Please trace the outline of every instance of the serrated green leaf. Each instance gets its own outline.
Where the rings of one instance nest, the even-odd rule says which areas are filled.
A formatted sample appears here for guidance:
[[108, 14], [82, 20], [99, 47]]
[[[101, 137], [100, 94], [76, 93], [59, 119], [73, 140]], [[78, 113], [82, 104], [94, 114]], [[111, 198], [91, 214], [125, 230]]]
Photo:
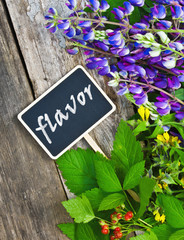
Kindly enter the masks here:
[[176, 97], [181, 100], [184, 100], [184, 88], [182, 88], [175, 91], [175, 97]]
[[145, 161], [140, 161], [142, 162], [137, 163], [130, 168], [125, 176], [125, 178], [123, 184], [123, 189], [126, 190], [131, 189], [138, 185], [140, 181], [142, 174], [143, 176], [144, 171]]
[[180, 230], [179, 230], [174, 233], [170, 236], [169, 240], [184, 240], [184, 229]]
[[[96, 238], [96, 240], [109, 240], [109, 235], [105, 235], [101, 233], [102, 228], [101, 227], [98, 221], [91, 221], [89, 224], [91, 227]], [[105, 219], [104, 217], [103, 219]]]
[[184, 140], [184, 125], [183, 127], [181, 123], [181, 125], [175, 124], [175, 122], [171, 122], [173, 123], [170, 123], [170, 125], [176, 128]]
[[115, 208], [121, 204], [124, 203], [125, 199], [125, 197], [123, 193], [113, 193], [115, 194], [111, 194], [104, 198], [101, 203], [99, 209], [99, 211], [107, 210]]
[[66, 179], [66, 183], [65, 183], [67, 186], [71, 191], [72, 192], [77, 195], [82, 193], [93, 188], [98, 187], [95, 170], [94, 161], [102, 160], [106, 161], [106, 158], [101, 154], [97, 152], [96, 153], [93, 151], [89, 149], [86, 150], [78, 148], [77, 150], [72, 150], [68, 151], [60, 157], [57, 161], [58, 166], [62, 173], [63, 178]]
[[81, 224], [83, 223], [77, 225], [76, 236], [76, 240], [96, 240], [96, 239], [92, 230], [89, 224]]
[[158, 134], [163, 134], [164, 132], [164, 131], [163, 127], [162, 127], [158, 125], [157, 125], [153, 132], [148, 138], [156, 138]]
[[86, 223], [92, 220], [95, 216], [93, 210], [89, 201], [85, 195], [82, 195], [82, 197], [76, 197], [75, 199], [71, 199], [67, 201], [62, 202], [63, 205], [72, 218], [74, 218], [75, 222], [78, 223]]
[[144, 233], [143, 235], [139, 235], [135, 237], [129, 239], [132, 240], [158, 240], [158, 239], [154, 232], [151, 231], [150, 233]]
[[68, 237], [72, 240], [76, 240], [75, 235], [76, 224], [74, 223], [63, 223], [65, 224], [61, 224], [57, 225], [62, 232]]
[[152, 230], [156, 235], [158, 239], [159, 240], [168, 240], [170, 236], [174, 231], [174, 229], [170, 227], [170, 226], [166, 224], [162, 224], [162, 225], [157, 226], [152, 229]]
[[171, 114], [169, 114], [162, 116], [162, 121], [164, 125], [168, 123], [168, 122], [172, 122], [175, 121], [175, 114], [173, 113]]
[[148, 207], [150, 197], [151, 197], [154, 187], [156, 183], [156, 181], [152, 179], [147, 177], [143, 177], [140, 181], [139, 187], [140, 197], [140, 207], [137, 213], [136, 217], [137, 219], [141, 217], [144, 213], [146, 209], [147, 205]]
[[97, 211], [99, 207], [101, 202], [104, 198], [105, 197], [107, 196], [107, 193], [103, 192], [102, 190], [98, 188], [94, 188], [94, 189], [86, 191], [84, 194], [88, 199], [89, 200], [94, 211]]
[[184, 154], [183, 150], [182, 150], [175, 148], [174, 149], [178, 154], [180, 157], [181, 162], [184, 164]]
[[133, 131], [133, 133], [136, 137], [140, 132], [147, 131], [148, 130], [146, 125], [146, 121], [142, 121]]
[[160, 204], [160, 205], [163, 209], [166, 216], [166, 220], [169, 225], [174, 228], [184, 228], [184, 210], [182, 206], [182, 202], [174, 197], [172, 196], [165, 195], [163, 194], [159, 194], [158, 196], [158, 200]]
[[115, 136], [115, 140], [113, 146], [112, 157], [112, 161], [117, 171], [118, 177], [122, 182], [128, 170], [135, 164], [142, 161], [143, 159], [143, 155], [140, 143], [137, 141], [131, 130], [125, 121], [122, 120], [119, 125]]
[[95, 163], [96, 175], [97, 181], [99, 186], [103, 191], [108, 192], [118, 192], [122, 190], [121, 184], [115, 172], [115, 171], [109, 162], [96, 161]]

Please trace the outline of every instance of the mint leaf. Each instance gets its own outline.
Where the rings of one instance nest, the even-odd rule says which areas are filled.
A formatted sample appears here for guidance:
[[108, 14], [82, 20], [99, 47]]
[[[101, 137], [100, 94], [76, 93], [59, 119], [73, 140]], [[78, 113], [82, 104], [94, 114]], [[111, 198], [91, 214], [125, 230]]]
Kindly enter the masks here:
[[93, 210], [89, 201], [85, 195], [82, 195], [82, 197], [76, 197], [75, 199], [71, 199], [67, 201], [62, 202], [63, 205], [72, 218], [74, 218], [75, 222], [78, 223], [86, 223], [92, 220], [95, 216]]
[[173, 228], [172, 229], [169, 225], [165, 224], [164, 224], [157, 226], [152, 229], [152, 230], [157, 236], [158, 240], [168, 240], [171, 235], [173, 232], [174, 231]]
[[104, 198], [101, 203], [99, 209], [99, 211], [107, 210], [115, 208], [121, 204], [124, 203], [125, 199], [125, 197], [123, 193], [113, 193], [115, 194], [111, 194]]
[[106, 158], [101, 154], [97, 152], [98, 153], [96, 153], [89, 149], [85, 150], [79, 148], [76, 150], [72, 150], [68, 151], [60, 157], [57, 161], [57, 163], [59, 168], [62, 172], [63, 177], [66, 181], [67, 186], [74, 194], [78, 195], [84, 192], [93, 188], [98, 187], [95, 171], [94, 161], [99, 160], [105, 160], [106, 162]]
[[184, 240], [184, 229], [180, 230], [179, 230], [174, 233], [170, 236], [169, 240]]
[[75, 235], [76, 224], [74, 223], [68, 223], [64, 224], [61, 224], [57, 225], [62, 232], [66, 235], [72, 240], [76, 240]]
[[97, 180], [98, 184], [103, 191], [108, 192], [117, 192], [122, 190], [122, 188], [119, 180], [113, 168], [109, 162], [96, 161], [95, 163], [96, 175]]
[[136, 139], [128, 125], [127, 125], [125, 121], [122, 120], [119, 125], [117, 129], [117, 132], [115, 136], [115, 140], [113, 145], [112, 158], [112, 162], [116, 168], [117, 172], [117, 175], [122, 182], [128, 170], [135, 164], [142, 161], [143, 159], [143, 155], [140, 143], [136, 141]]
[[144, 233], [146, 234], [135, 236], [137, 237], [130, 238], [130, 240], [158, 240], [158, 239], [154, 232], [151, 231], [149, 235], [149, 233]]
[[142, 162], [137, 163], [131, 167], [130, 168], [125, 176], [124, 182], [123, 185], [123, 189], [126, 190], [131, 189], [138, 185], [142, 175], [143, 175], [144, 171], [144, 169], [145, 161], [140, 161]]
[[103, 192], [102, 190], [98, 188], [94, 188], [94, 189], [86, 191], [84, 194], [88, 199], [89, 200], [94, 211], [97, 211], [103, 198], [107, 196], [107, 193]]
[[146, 209], [147, 205], [148, 207], [150, 197], [151, 197], [153, 190], [154, 187], [156, 183], [156, 181], [150, 178], [146, 177], [145, 177], [140, 180], [139, 188], [140, 190], [140, 207], [136, 215], [136, 217], [137, 219], [141, 217], [144, 213]]
[[92, 230], [89, 224], [81, 224], [83, 223], [77, 225], [76, 236], [76, 240], [96, 240], [96, 239]]
[[182, 202], [174, 197], [172, 196], [165, 195], [163, 194], [159, 194], [158, 196], [158, 200], [160, 204], [164, 211], [164, 213], [166, 216], [166, 220], [168, 224], [174, 228], [184, 228], [184, 210], [182, 206]]

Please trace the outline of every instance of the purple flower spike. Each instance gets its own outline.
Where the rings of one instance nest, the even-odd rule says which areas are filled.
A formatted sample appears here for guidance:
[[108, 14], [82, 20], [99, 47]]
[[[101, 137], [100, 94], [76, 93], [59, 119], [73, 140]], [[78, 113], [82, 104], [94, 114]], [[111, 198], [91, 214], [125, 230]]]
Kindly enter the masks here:
[[136, 65], [135, 68], [135, 69], [139, 74], [142, 78], [143, 77], [146, 75], [146, 72], [144, 68], [140, 66]]
[[151, 10], [151, 16], [154, 18], [160, 19], [164, 19], [166, 16], [166, 10], [164, 6], [162, 5], [154, 5], [153, 9], [152, 7]]
[[178, 111], [175, 115], [176, 118], [180, 120], [182, 120], [184, 117], [184, 112], [180, 111]]
[[68, 0], [69, 2], [70, 3], [65, 3], [67, 7], [71, 10], [74, 10], [75, 9], [77, 4], [76, 0]]
[[124, 2], [125, 9], [124, 13], [126, 14], [124, 15], [128, 15], [132, 13], [134, 9], [134, 8], [131, 4], [130, 2]]
[[80, 21], [78, 25], [80, 27], [91, 27], [91, 23], [92, 25], [91, 21]]
[[141, 105], [147, 102], [148, 100], [147, 94], [143, 91], [142, 92], [142, 93], [134, 95], [133, 97], [135, 101], [135, 102], [137, 105]]
[[76, 31], [74, 27], [72, 27], [67, 30], [65, 31], [67, 32], [64, 32], [68, 38], [71, 38], [75, 36], [76, 32]]
[[184, 13], [183, 12], [182, 7], [178, 5], [176, 5], [175, 7], [174, 5], [174, 10], [172, 6], [170, 7], [171, 9], [171, 11], [173, 19], [175, 19], [182, 18]]
[[119, 94], [120, 96], [125, 94], [129, 92], [127, 86], [127, 84], [125, 83], [121, 83], [119, 84], [120, 88], [119, 91], [117, 92], [118, 96]]
[[172, 26], [172, 22], [165, 20], [160, 20], [159, 23], [163, 25], [166, 29], [168, 29]]
[[100, 9], [103, 13], [104, 12], [111, 6], [106, 2], [108, 1], [103, 0], [101, 2]]
[[170, 108], [168, 105], [167, 107], [163, 109], [161, 108], [157, 108], [157, 111], [161, 116], [166, 115], [170, 113]]
[[179, 81], [178, 77], [174, 76], [171, 78], [173, 79], [169, 78], [168, 79], [168, 87], [172, 89], [177, 89], [181, 87], [181, 83]]
[[144, 4], [144, 0], [129, 0], [132, 5], [135, 6], [142, 7]]
[[94, 69], [98, 67], [97, 62], [90, 62], [85, 65], [90, 69]]
[[110, 68], [111, 67], [107, 66], [105, 67], [104, 67], [98, 71], [98, 74], [103, 76], [109, 73], [110, 72]]
[[59, 29], [68, 29], [70, 25], [70, 22], [68, 21], [62, 22], [64, 21], [59, 20], [58, 23], [60, 24], [57, 25]]
[[54, 18], [54, 17], [50, 15], [47, 15], [43, 17], [47, 20], [53, 20]]
[[76, 55], [79, 51], [80, 50], [76, 47], [72, 49], [67, 49], [67, 52], [72, 55]]
[[94, 39], [95, 35], [94, 31], [92, 30], [86, 34], [84, 34], [83, 38], [85, 41], [92, 40]]
[[132, 26], [135, 28], [142, 29], [146, 29], [147, 27], [147, 25], [143, 23], [136, 23]]
[[113, 12], [117, 18], [117, 19], [121, 19], [120, 20], [124, 18], [124, 14], [122, 10], [121, 12], [121, 10], [117, 8], [113, 8], [112, 14]]
[[178, 75], [178, 78], [180, 82], [184, 82], [184, 75], [180, 75], [179, 77]]
[[94, 42], [95, 46], [98, 46], [96, 47], [100, 48], [104, 51], [108, 51], [109, 49], [109, 47], [104, 43], [99, 41], [95, 43]]
[[51, 33], [55, 33], [58, 29], [57, 26], [54, 26], [49, 29], [49, 30]]
[[134, 94], [139, 94], [143, 92], [141, 91], [143, 91], [141, 86], [133, 84], [131, 84], [129, 88], [129, 91]]
[[50, 23], [47, 23], [45, 27], [46, 29], [50, 29], [50, 28], [54, 27], [54, 23], [48, 22]]
[[156, 102], [154, 103], [157, 108], [161, 108], [164, 109], [168, 106], [168, 102]]
[[54, 8], [49, 8], [48, 13], [52, 15], [57, 15], [57, 10]]
[[89, 0], [92, 5], [92, 10], [96, 11], [99, 10], [100, 5], [99, 1], [95, 0]]
[[171, 110], [175, 112], [180, 110], [181, 108], [181, 107], [180, 103], [172, 101], [171, 102], [170, 100]]

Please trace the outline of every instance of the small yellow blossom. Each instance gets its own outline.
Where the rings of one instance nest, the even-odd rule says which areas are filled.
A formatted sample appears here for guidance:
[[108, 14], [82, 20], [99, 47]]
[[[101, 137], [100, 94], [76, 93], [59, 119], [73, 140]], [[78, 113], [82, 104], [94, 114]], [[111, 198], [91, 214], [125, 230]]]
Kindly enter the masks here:
[[160, 184], [158, 184], [158, 186], [161, 190], [162, 189], [162, 185]]
[[159, 211], [155, 216], [155, 220], [159, 222], [160, 220], [160, 216], [161, 218]]
[[183, 185], [184, 183], [184, 176], [183, 176], [180, 181], [182, 182]]
[[156, 209], [153, 213], [153, 215], [156, 215], [158, 213], [158, 209]]
[[163, 223], [165, 222], [165, 215], [163, 213], [160, 217], [159, 221]]
[[163, 188], [166, 189], [168, 186], [168, 184], [164, 182], [163, 184]]
[[148, 109], [144, 107], [143, 106], [142, 104], [141, 106], [138, 110], [138, 112], [144, 122], [146, 120], [147, 122], [150, 115], [150, 113], [149, 109]]
[[178, 163], [178, 166], [182, 165], [181, 164], [180, 160]]
[[167, 133], [169, 132], [165, 132], [165, 133], [162, 134], [164, 135], [157, 135], [157, 139], [164, 143], [168, 143], [167, 144], [169, 143], [170, 145], [174, 145], [175, 142], [179, 144], [180, 143], [182, 142], [178, 139], [178, 137], [171, 136]]
[[163, 136], [164, 138], [166, 143], [168, 143], [170, 138], [169, 134], [167, 133], [169, 132], [165, 132], [164, 134], [163, 132]]

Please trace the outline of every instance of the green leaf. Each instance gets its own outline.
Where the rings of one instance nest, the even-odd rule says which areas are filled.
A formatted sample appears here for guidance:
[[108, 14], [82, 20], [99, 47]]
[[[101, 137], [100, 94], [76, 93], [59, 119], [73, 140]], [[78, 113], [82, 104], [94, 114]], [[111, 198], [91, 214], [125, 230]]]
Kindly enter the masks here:
[[140, 182], [139, 186], [140, 192], [140, 207], [137, 213], [136, 217], [137, 219], [141, 217], [144, 213], [146, 209], [147, 205], [148, 207], [150, 197], [151, 197], [154, 187], [156, 183], [156, 181], [152, 179], [147, 177], [143, 177]]
[[135, 237], [129, 239], [132, 240], [158, 240], [158, 239], [154, 232], [151, 231], [150, 234], [148, 233], [147, 232], [142, 235], [139, 235]]
[[72, 240], [76, 240], [75, 235], [76, 224], [74, 223], [67, 223], [65, 224], [66, 223], [57, 225], [62, 232], [66, 235]]
[[168, 224], [174, 228], [184, 228], [184, 210], [182, 206], [182, 202], [174, 197], [172, 196], [165, 195], [163, 194], [159, 194], [158, 196], [158, 200], [161, 206], [165, 212], [164, 213], [166, 216], [166, 220]]
[[104, 198], [105, 197], [107, 196], [107, 193], [103, 192], [102, 190], [98, 188], [94, 188], [94, 189], [86, 191], [84, 194], [88, 199], [89, 200], [94, 211], [97, 211], [99, 207], [101, 202]]
[[159, 240], [168, 240], [171, 234], [173, 233], [174, 229], [170, 227], [170, 226], [166, 224], [162, 224], [162, 225], [157, 226], [152, 229], [152, 230], [156, 235], [158, 239]]
[[92, 230], [89, 224], [81, 224], [83, 223], [77, 225], [76, 236], [76, 240], [96, 240], [96, 239]]
[[179, 155], [182, 162], [184, 165], [184, 154], [183, 150], [177, 149], [179, 148], [174, 148], [174, 149], [178, 154]]
[[71, 199], [67, 201], [62, 202], [63, 205], [72, 218], [74, 218], [75, 222], [78, 223], [86, 223], [92, 220], [95, 216], [93, 210], [89, 201], [85, 195], [82, 195], [82, 197], [76, 197], [75, 199]]
[[156, 138], [158, 134], [163, 134], [164, 132], [164, 131], [163, 127], [162, 127], [158, 125], [157, 125], [153, 132], [148, 138]]
[[118, 192], [122, 190], [122, 188], [119, 180], [113, 168], [109, 162], [96, 161], [95, 163], [96, 175], [97, 180], [98, 184], [103, 191], [108, 192]]
[[140, 9], [139, 7], [134, 7], [134, 11], [133, 12], [130, 16], [130, 23], [131, 25], [135, 24], [135, 23], [140, 21], [141, 20], [141, 16]]
[[180, 230], [179, 230], [174, 233], [170, 236], [169, 240], [184, 240], [184, 229]]
[[184, 140], [184, 125], [183, 127], [181, 123], [181, 125], [175, 124], [175, 121], [174, 123], [170, 123], [170, 125], [176, 128]]
[[143, 175], [144, 171], [145, 161], [140, 161], [142, 162], [139, 162], [134, 165], [130, 168], [125, 176], [124, 182], [123, 185], [123, 189], [126, 190], [131, 189], [138, 185], [142, 175]]
[[148, 130], [146, 125], [146, 121], [141, 121], [143, 122], [140, 122], [138, 126], [133, 130], [133, 134], [136, 136], [141, 132], [146, 131]]
[[99, 209], [99, 211], [107, 210], [115, 208], [121, 204], [124, 203], [125, 199], [125, 197], [123, 193], [113, 193], [115, 194], [111, 194], [104, 198], [101, 203]]
[[184, 100], [184, 88], [182, 88], [175, 91], [175, 97], [179, 98], [180, 100]]
[[79, 148], [79, 149], [75, 150], [72, 150], [68, 151], [60, 157], [57, 161], [57, 163], [59, 168], [62, 172], [63, 178], [66, 179], [66, 184], [69, 189], [75, 194], [78, 195], [84, 192], [93, 188], [98, 187], [95, 171], [94, 161], [103, 160], [107, 161], [106, 160], [106, 158], [101, 154], [97, 152], [98, 153], [96, 153], [89, 149], [85, 150]]
[[112, 157], [112, 161], [114, 165], [116, 168], [118, 176], [122, 182], [128, 170], [135, 164], [142, 161], [143, 159], [143, 155], [140, 143], [137, 141], [131, 130], [125, 121], [121, 120], [121, 121], [118, 127], [117, 132], [115, 136], [115, 140], [113, 146]]

